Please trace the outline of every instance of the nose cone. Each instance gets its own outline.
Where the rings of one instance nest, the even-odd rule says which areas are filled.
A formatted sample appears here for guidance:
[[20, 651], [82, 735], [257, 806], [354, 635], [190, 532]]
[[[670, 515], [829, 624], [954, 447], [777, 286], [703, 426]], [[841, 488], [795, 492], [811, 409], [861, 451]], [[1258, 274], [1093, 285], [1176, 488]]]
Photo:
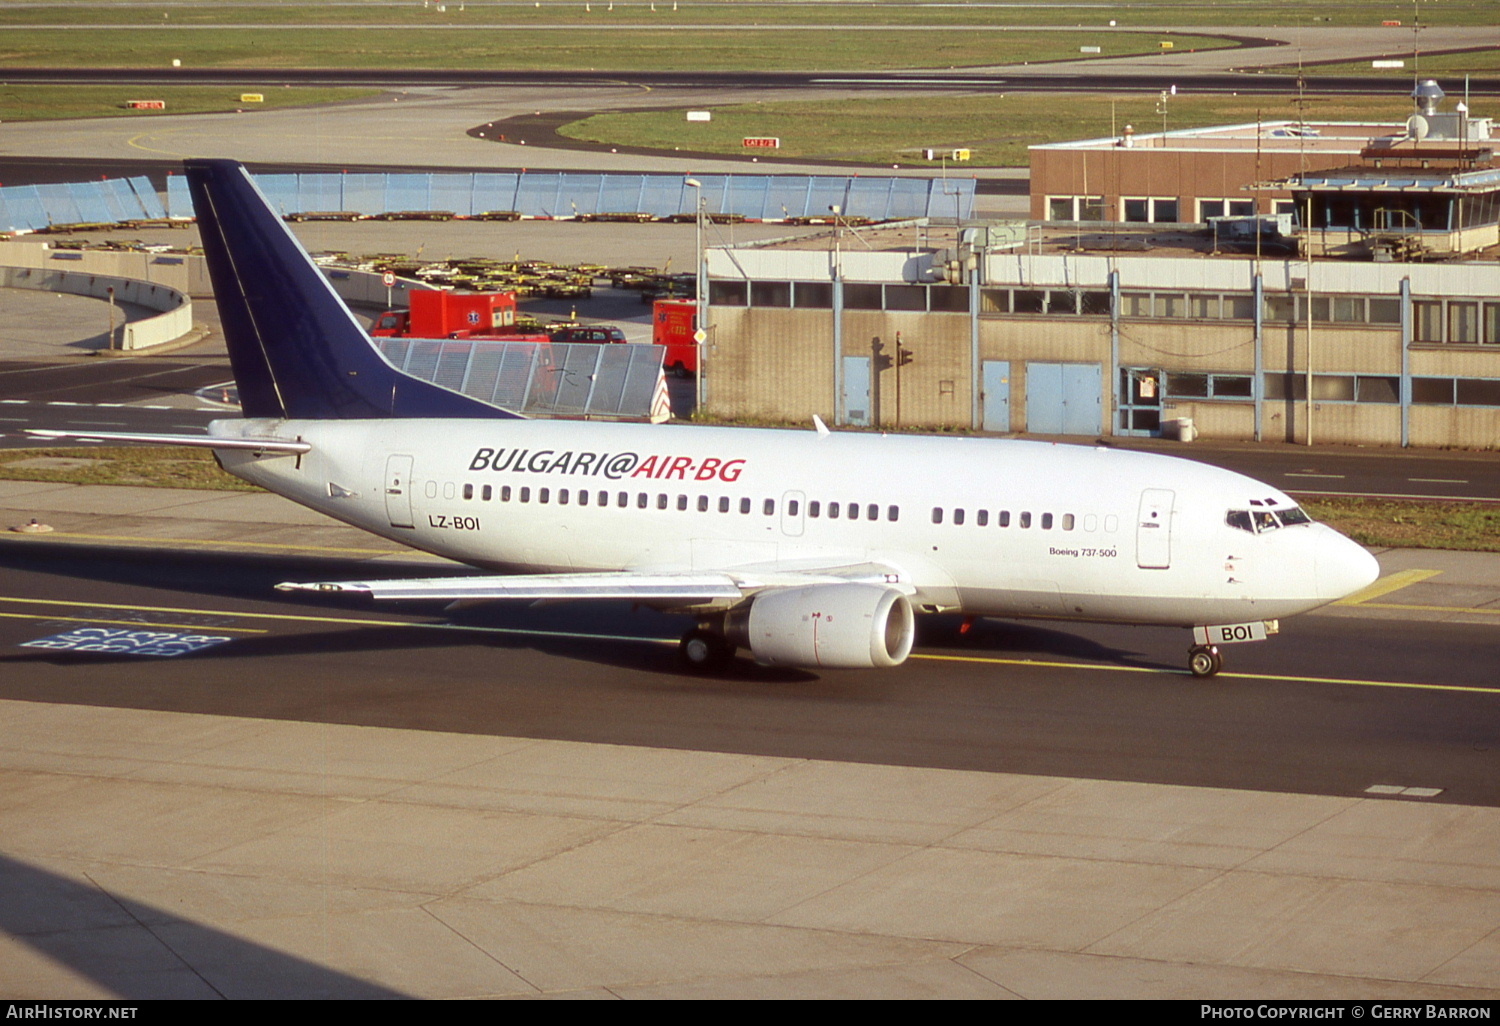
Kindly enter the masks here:
[[1379, 567], [1375, 558], [1361, 546], [1331, 529], [1327, 529], [1324, 537], [1320, 538], [1315, 552], [1315, 567], [1317, 594], [1323, 603], [1338, 601], [1363, 589], [1375, 581], [1379, 575]]

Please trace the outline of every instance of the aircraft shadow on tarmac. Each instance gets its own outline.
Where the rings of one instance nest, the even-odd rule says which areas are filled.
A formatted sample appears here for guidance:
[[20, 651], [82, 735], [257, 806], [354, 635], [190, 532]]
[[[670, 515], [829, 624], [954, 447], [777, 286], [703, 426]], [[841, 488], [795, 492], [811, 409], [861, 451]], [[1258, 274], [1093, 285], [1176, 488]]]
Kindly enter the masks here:
[[[437, 603], [375, 603], [359, 597], [275, 593], [274, 584], [287, 579], [356, 579], [373, 576], [370, 565], [353, 560], [194, 553], [167, 554], [85, 546], [46, 549], [0, 546], [0, 567], [184, 594], [181, 600], [156, 597], [141, 605], [190, 605], [198, 609], [202, 597], [259, 601], [297, 616], [358, 614], [373, 617], [418, 617], [409, 628], [388, 622], [257, 638], [244, 638], [185, 656], [194, 660], [446, 647], [460, 644], [531, 650], [628, 669], [695, 677], [677, 662], [673, 640], [692, 625], [692, 619], [617, 602], [547, 604], [493, 603], [445, 613]], [[1156, 669], [1176, 668], [1075, 632], [1019, 621], [977, 620], [964, 632], [962, 617], [935, 616], [918, 619], [918, 647], [983, 658], [1062, 659]], [[823, 675], [802, 669], [758, 666], [742, 651], [716, 678], [767, 683], [796, 683], [817, 680]], [[39, 650], [0, 657], [0, 663], [136, 660], [138, 656]], [[232, 611], [215, 617], [205, 610], [196, 620], [206, 631], [234, 620]], [[400, 576], [400, 568], [381, 568], [381, 575]], [[457, 630], [432, 630], [434, 624], [450, 624]], [[430, 565], [412, 572], [431, 577]], [[152, 627], [152, 616], [144, 616], [142, 627]]]
[[262, 999], [283, 998], [392, 999], [407, 995], [202, 924], [180, 914], [104, 889], [94, 881], [83, 882], [0, 855], [0, 892], [9, 896], [0, 905], [0, 931], [31, 948], [44, 960], [62, 965], [118, 999]]

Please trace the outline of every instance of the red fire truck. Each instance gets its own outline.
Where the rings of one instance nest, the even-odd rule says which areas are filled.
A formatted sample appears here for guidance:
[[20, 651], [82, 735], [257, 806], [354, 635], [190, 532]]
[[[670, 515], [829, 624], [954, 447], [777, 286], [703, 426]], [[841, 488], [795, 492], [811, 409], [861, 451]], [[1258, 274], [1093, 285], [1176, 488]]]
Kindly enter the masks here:
[[516, 329], [516, 295], [511, 292], [471, 293], [442, 290], [419, 290], [408, 293], [409, 310], [389, 310], [379, 315], [372, 325], [370, 335], [435, 339], [459, 339], [484, 338], [521, 341], [546, 341], [548, 336], [521, 332]]
[[655, 301], [653, 307], [653, 343], [667, 347], [663, 360], [663, 367], [680, 378], [696, 374], [698, 370], [698, 348], [695, 340], [697, 307], [694, 301], [661, 299]]

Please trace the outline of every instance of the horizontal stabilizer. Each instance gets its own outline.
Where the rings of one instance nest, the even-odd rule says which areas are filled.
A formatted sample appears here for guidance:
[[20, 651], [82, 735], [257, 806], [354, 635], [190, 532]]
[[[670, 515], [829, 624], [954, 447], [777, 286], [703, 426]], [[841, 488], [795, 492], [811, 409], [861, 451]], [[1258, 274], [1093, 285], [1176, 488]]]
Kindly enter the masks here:
[[74, 430], [25, 429], [27, 434], [39, 439], [73, 439], [85, 441], [115, 442], [137, 444], [194, 447], [226, 450], [231, 449], [298, 454], [310, 452], [312, 447], [309, 443], [290, 440], [237, 437], [231, 438], [203, 435], [140, 434], [117, 432], [97, 432]]

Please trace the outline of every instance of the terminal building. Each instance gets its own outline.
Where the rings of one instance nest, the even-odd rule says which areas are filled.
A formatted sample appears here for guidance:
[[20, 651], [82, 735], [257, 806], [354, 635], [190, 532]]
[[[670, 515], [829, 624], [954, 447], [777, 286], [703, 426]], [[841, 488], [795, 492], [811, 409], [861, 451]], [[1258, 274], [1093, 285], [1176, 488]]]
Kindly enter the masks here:
[[1277, 123], [1033, 148], [1032, 221], [991, 224], [926, 219], [859, 230], [838, 225], [819, 237], [708, 250], [703, 366], [706, 406], [718, 416], [798, 422], [815, 413], [844, 425], [1092, 436], [1193, 434], [1223, 439], [1491, 449], [1500, 445], [1500, 166], [1494, 162], [1490, 120], [1441, 110], [1442, 92], [1426, 82], [1413, 91], [1418, 109], [1404, 125]]

